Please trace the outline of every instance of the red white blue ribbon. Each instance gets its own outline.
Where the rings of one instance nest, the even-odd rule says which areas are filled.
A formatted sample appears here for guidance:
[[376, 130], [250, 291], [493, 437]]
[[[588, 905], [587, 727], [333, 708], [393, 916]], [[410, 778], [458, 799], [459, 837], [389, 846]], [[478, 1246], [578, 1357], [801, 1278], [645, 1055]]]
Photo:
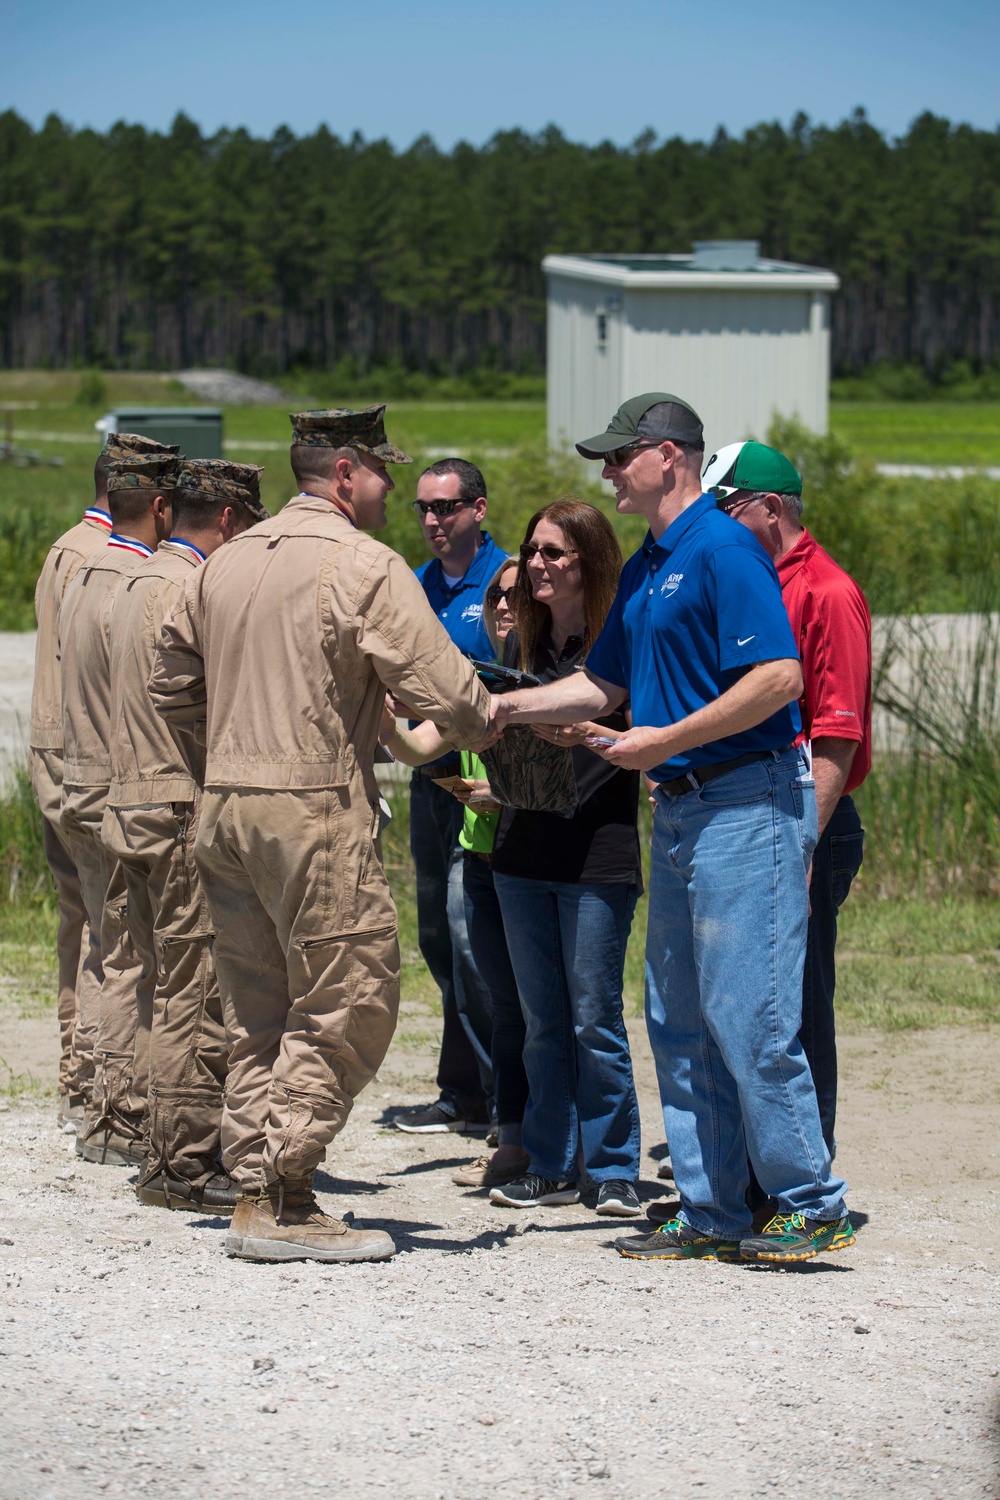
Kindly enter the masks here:
[[112, 516], [106, 511], [98, 507], [89, 507], [85, 510], [83, 519], [96, 523], [104, 527], [110, 532], [113, 528]]
[[180, 548], [184, 548], [194, 555], [199, 562], [204, 562], [207, 556], [192, 542], [178, 538], [170, 538], [170, 545]]
[[112, 532], [107, 545], [111, 548], [131, 553], [140, 557], [148, 557], [152, 555], [152, 549], [136, 539], [125, 537]]

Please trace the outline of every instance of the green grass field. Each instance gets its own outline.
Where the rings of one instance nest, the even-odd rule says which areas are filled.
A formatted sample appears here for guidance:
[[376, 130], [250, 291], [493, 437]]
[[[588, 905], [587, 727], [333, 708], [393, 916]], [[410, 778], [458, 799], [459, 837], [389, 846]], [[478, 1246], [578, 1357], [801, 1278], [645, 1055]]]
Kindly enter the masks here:
[[947, 402], [833, 401], [830, 410], [830, 429], [861, 453], [880, 463], [973, 466], [1000, 466], [1000, 402]]

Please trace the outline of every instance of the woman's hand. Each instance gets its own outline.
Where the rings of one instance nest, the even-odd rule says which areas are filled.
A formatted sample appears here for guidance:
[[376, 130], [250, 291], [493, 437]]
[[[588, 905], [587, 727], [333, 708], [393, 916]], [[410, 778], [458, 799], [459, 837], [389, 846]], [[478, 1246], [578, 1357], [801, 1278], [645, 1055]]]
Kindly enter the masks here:
[[490, 783], [485, 778], [477, 779], [464, 778], [467, 784], [465, 789], [457, 787], [453, 788], [453, 795], [465, 805], [471, 805], [475, 813], [489, 813], [501, 811], [501, 804], [494, 800]]

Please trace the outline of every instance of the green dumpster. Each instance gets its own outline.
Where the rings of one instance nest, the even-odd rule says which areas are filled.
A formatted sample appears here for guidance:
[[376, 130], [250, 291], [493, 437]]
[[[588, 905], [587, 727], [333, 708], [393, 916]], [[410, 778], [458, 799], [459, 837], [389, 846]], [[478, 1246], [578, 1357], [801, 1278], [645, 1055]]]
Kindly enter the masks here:
[[109, 433], [132, 432], [144, 435], [166, 444], [178, 444], [182, 455], [193, 458], [221, 458], [223, 454], [223, 412], [217, 408], [161, 408], [132, 406], [118, 408], [108, 413], [95, 424], [105, 444]]

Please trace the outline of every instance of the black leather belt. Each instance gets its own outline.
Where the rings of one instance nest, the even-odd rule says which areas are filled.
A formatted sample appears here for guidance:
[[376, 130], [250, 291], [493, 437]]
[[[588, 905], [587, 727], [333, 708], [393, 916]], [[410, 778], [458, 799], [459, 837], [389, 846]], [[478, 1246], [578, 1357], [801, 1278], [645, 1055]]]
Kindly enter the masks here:
[[779, 750], [771, 750], [751, 752], [724, 762], [711, 764], [697, 768], [681, 776], [659, 783], [660, 789], [670, 796], [679, 796], [699, 788], [706, 783], [734, 770], [765, 759], [778, 759], [791, 747], [787, 746]]

